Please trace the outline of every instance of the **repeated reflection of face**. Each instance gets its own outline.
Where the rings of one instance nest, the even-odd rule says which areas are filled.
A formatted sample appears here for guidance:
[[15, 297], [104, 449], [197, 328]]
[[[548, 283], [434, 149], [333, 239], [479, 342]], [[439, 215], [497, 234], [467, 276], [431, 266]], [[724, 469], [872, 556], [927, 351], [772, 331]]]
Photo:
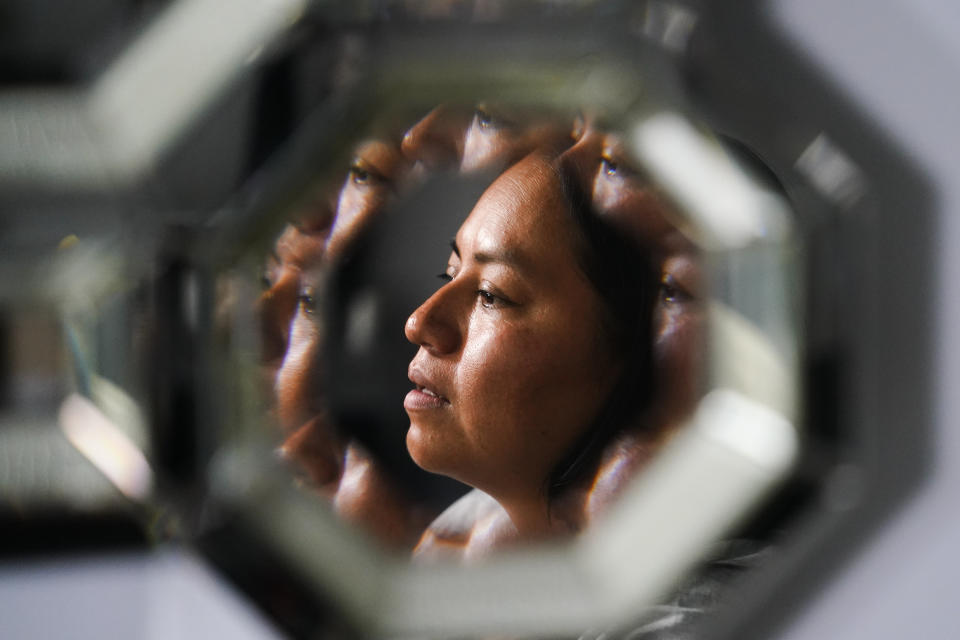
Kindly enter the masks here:
[[429, 171], [439, 171], [458, 168], [463, 156], [465, 132], [471, 121], [472, 111], [458, 106], [442, 105], [433, 109], [406, 132], [401, 143], [401, 149], [405, 156], [419, 167]]
[[323, 263], [299, 273], [299, 301], [290, 330], [289, 344], [276, 383], [277, 416], [289, 434], [279, 450], [305, 477], [313, 489], [330, 498], [337, 513], [347, 521], [360, 525], [389, 547], [410, 548], [431, 515], [410, 504], [379, 465], [358, 445], [340, 434], [325, 411], [320, 374], [322, 331], [317, 319], [317, 292], [324, 269], [341, 258], [364, 229], [389, 201], [409, 166], [396, 145], [386, 141], [371, 141], [360, 146], [339, 194], [334, 223], [326, 242]]
[[570, 142], [570, 127], [568, 122], [560, 118], [546, 116], [540, 111], [528, 110], [481, 104], [473, 109], [444, 105], [434, 109], [406, 132], [401, 146], [404, 153], [410, 160], [429, 170], [457, 169], [463, 172], [502, 169], [535, 149], [546, 150], [558, 150]]
[[285, 432], [290, 432], [304, 424], [323, 409], [316, 394], [319, 386], [317, 360], [320, 348], [320, 329], [314, 318], [316, 310], [314, 281], [319, 275], [319, 266], [300, 273], [298, 284], [298, 302], [290, 327], [289, 344], [276, 378], [277, 416]]
[[317, 268], [303, 273], [301, 301], [291, 328], [290, 345], [277, 381], [278, 414], [285, 425], [296, 425], [281, 447], [280, 452], [288, 460], [294, 463], [311, 488], [330, 499], [335, 512], [346, 521], [360, 526], [390, 548], [410, 549], [433, 514], [424, 512], [409, 500], [395, 482], [361, 446], [340, 433], [325, 410], [319, 371], [322, 345], [322, 333], [316, 317], [316, 292], [322, 272]]
[[677, 248], [664, 260], [661, 271], [661, 287], [654, 320], [655, 338], [654, 351], [655, 363], [665, 382], [662, 397], [656, 406], [661, 423], [673, 424], [688, 416], [699, 397], [699, 381], [705, 366], [705, 313], [702, 302], [705, 290], [700, 258], [685, 239], [676, 234], [670, 244]]
[[339, 194], [334, 222], [326, 247], [327, 261], [337, 259], [351, 245], [374, 216], [382, 210], [408, 167], [408, 162], [402, 154], [398, 145], [384, 140], [375, 140], [364, 143], [358, 148], [350, 169]]
[[[276, 393], [278, 401], [277, 414], [286, 431], [296, 429], [322, 411], [317, 392], [319, 388], [318, 369], [320, 346], [320, 335], [315, 316], [316, 306], [316, 290], [319, 283], [319, 259], [311, 263], [314, 269], [299, 269], [291, 279], [297, 283], [296, 304], [289, 329], [290, 337], [277, 378]], [[375, 215], [381, 210], [394, 190], [395, 184], [407, 167], [397, 145], [384, 141], [372, 141], [363, 144], [358, 148], [350, 170], [340, 191], [333, 224], [321, 253], [325, 264], [338, 259]]]
[[660, 428], [670, 428], [685, 417], [693, 408], [697, 400], [699, 378], [702, 372], [703, 360], [704, 321], [702, 305], [703, 284], [699, 258], [692, 244], [684, 238], [667, 216], [667, 204], [633, 167], [619, 138], [585, 124], [577, 142], [564, 153], [561, 159], [567, 169], [574, 173], [591, 196], [596, 211], [649, 249], [660, 269], [661, 287], [654, 317], [654, 357], [659, 385], [650, 418]]
[[545, 158], [534, 153], [509, 169], [488, 188], [460, 229], [444, 277], [448, 281], [408, 318], [406, 337], [420, 347], [408, 370], [415, 387], [403, 403], [412, 422], [406, 441], [413, 460], [424, 469], [448, 475], [489, 493], [505, 508], [518, 528], [542, 527], [547, 520], [543, 489], [546, 478], [592, 421], [611, 390], [617, 371], [611, 345], [602, 337], [599, 296], [577, 266], [575, 236], [557, 173]]
[[262, 344], [262, 360], [272, 383], [280, 368], [289, 344], [291, 322], [297, 310], [301, 286], [301, 274], [319, 261], [322, 256], [326, 237], [323, 229], [317, 230], [289, 224], [275, 243], [275, 249], [269, 257], [264, 275], [265, 290], [258, 301]]

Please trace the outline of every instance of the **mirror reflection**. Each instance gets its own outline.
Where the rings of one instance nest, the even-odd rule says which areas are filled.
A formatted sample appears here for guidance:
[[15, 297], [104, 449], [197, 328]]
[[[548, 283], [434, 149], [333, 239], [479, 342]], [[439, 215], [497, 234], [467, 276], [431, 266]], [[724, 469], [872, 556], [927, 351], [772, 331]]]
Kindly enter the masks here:
[[[261, 329], [261, 358], [282, 455], [304, 484], [344, 518], [387, 546], [421, 561], [447, 559], [470, 562], [518, 545], [576, 536], [597, 520], [689, 416], [699, 398], [704, 363], [704, 275], [698, 248], [681, 232], [676, 210], [631, 158], [618, 131], [594, 115], [482, 103], [475, 106], [439, 105], [404, 130], [384, 132], [359, 143], [338, 187], [313, 195], [309, 206], [294, 212], [267, 256], [258, 311]], [[395, 285], [407, 265], [416, 285]], [[432, 274], [417, 268], [430, 261]]]

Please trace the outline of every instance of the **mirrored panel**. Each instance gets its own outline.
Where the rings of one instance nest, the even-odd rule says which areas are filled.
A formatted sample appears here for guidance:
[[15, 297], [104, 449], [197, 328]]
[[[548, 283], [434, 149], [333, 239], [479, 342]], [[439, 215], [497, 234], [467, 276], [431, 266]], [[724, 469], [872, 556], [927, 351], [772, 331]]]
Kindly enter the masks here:
[[287, 225], [267, 261], [260, 305], [264, 363], [284, 455], [341, 514], [371, 528], [375, 535], [422, 558], [450, 555], [467, 559], [525, 542], [562, 538], [579, 533], [690, 416], [701, 395], [706, 364], [703, 252], [682, 230], [676, 207], [637, 167], [620, 134], [603, 127], [601, 119], [577, 108], [562, 112], [481, 103], [476, 106], [441, 104], [402, 130], [360, 141], [341, 185], [322, 197], [330, 207]]
[[[798, 282], [789, 208], [776, 182], [749, 166], [751, 159], [691, 123], [679, 110], [654, 109], [644, 100], [611, 117], [603, 105], [477, 100], [384, 111], [359, 130], [332, 179], [325, 173], [276, 214], [279, 228], [268, 242], [257, 241], [223, 277], [223, 311], [235, 317], [230, 336], [252, 395], [243, 394], [242, 435], [229, 438], [214, 466], [225, 501], [295, 500], [296, 508], [272, 504], [259, 514], [262, 535], [284, 542], [289, 561], [339, 591], [343, 605], [379, 633], [564, 633], [612, 620], [633, 620], [640, 605], [668, 597], [678, 578], [706, 558], [713, 567], [759, 563], [773, 540], [726, 537], [790, 468], [800, 445], [795, 427]], [[303, 527], [331, 517], [347, 528], [325, 538], [304, 537]], [[724, 581], [707, 572], [679, 592], [715, 595]], [[497, 595], [526, 603], [512, 614], [476, 606]], [[247, 456], [259, 456], [272, 479], [256, 487]], [[529, 592], [550, 583], [552, 599], [531, 604]], [[391, 592], [390, 604], [371, 607], [367, 593]], [[356, 557], [360, 566], [330, 569], [334, 557]], [[649, 566], [635, 581], [620, 575], [625, 566]], [[285, 482], [298, 488], [296, 499], [274, 492]]]

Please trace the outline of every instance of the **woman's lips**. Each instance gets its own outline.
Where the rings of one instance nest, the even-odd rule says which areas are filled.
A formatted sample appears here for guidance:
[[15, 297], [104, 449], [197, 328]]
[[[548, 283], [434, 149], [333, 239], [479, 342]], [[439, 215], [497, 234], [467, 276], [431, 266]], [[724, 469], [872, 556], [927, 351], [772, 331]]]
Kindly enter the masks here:
[[439, 409], [450, 405], [450, 401], [437, 389], [438, 385], [433, 381], [435, 376], [428, 373], [416, 362], [412, 362], [408, 372], [409, 379], [416, 387], [405, 396], [404, 407], [409, 410]]
[[409, 392], [404, 399], [404, 408], [410, 410], [437, 409], [442, 408], [450, 404], [446, 398], [427, 388], [417, 385], [417, 387]]

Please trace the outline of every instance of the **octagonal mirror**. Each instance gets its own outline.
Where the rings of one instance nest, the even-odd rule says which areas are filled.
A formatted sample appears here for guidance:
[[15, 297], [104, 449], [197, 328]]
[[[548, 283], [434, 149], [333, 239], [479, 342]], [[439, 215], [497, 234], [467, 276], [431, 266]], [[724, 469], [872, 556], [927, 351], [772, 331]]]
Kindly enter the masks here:
[[[645, 609], [668, 597], [700, 563], [761, 556], [770, 541], [732, 539], [737, 527], [790, 469], [800, 446], [796, 429], [797, 249], [790, 209], [776, 181], [739, 146], [690, 119], [660, 57], [640, 47], [640, 63], [625, 65], [617, 47], [592, 56], [548, 38], [524, 40], [508, 51], [481, 29], [425, 34], [414, 24], [415, 37], [378, 40], [367, 52], [370, 72], [348, 108], [318, 110], [295, 154], [275, 160], [291, 178], [219, 253], [217, 316], [229, 391], [218, 391], [230, 425], [211, 465], [212, 499], [225, 511], [226, 530], [239, 523], [278, 554], [277, 562], [332, 599], [363, 634], [417, 636], [574, 634], [635, 623]], [[441, 65], [432, 56], [458, 42]], [[205, 544], [216, 556], [223, 534]]]
[[[56, 363], [76, 370], [57, 419], [73, 446], [91, 461], [112, 504], [125, 500], [153, 538], [194, 544], [293, 635], [310, 636], [342, 619], [342, 631], [377, 637], [573, 636], [640, 632], [682, 624], [687, 612], [706, 610], [725, 584], [713, 584], [710, 569], [759, 563], [775, 540], [744, 536], [743, 524], [790, 470], [798, 454], [799, 243], [789, 205], [776, 178], [742, 145], [696, 119], [680, 82], [679, 57], [696, 15], [680, 5], [651, 2], [613, 12], [628, 19], [617, 30], [595, 3], [544, 3], [511, 10], [499, 3], [389, 3], [345, 9], [277, 0], [237, 17], [232, 37], [205, 39], [218, 7], [202, 1], [175, 2], [74, 105], [105, 135], [94, 180], [76, 163], [76, 181], [120, 185], [148, 205], [125, 220], [136, 243], [104, 233], [105, 245], [63, 234], [52, 317], [66, 320]], [[168, 100], [143, 80], [162, 67], [181, 90]], [[243, 139], [225, 123], [253, 122]], [[223, 139], [206, 146], [201, 122]], [[209, 57], [178, 55], [209, 43]], [[186, 161], [199, 147], [203, 162]]]

